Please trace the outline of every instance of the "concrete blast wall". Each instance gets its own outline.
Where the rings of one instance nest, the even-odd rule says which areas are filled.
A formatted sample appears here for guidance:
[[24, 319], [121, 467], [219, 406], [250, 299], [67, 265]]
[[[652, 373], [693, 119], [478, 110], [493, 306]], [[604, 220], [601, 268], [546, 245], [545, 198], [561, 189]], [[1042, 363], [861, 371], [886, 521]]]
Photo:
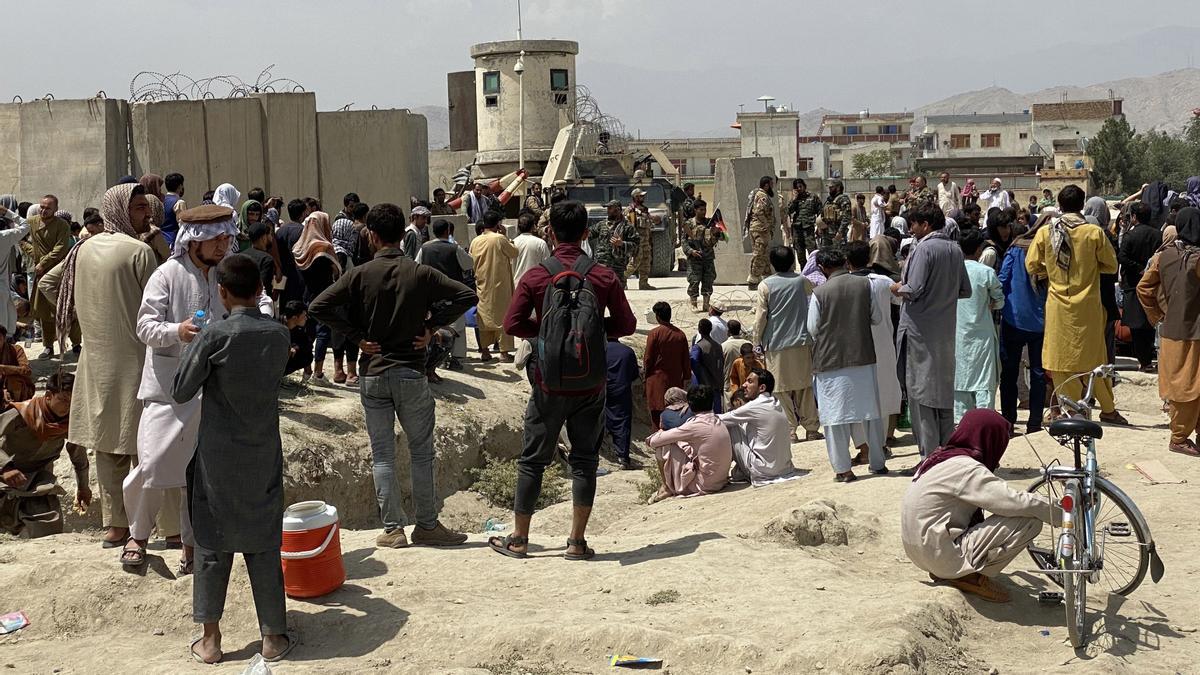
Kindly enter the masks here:
[[266, 157], [266, 178], [264, 186], [268, 195], [284, 196], [290, 199], [297, 196], [313, 196], [319, 194], [318, 142], [316, 123], [316, 96], [313, 92], [257, 94], [254, 98], [261, 103], [264, 122]]
[[149, 103], [135, 103], [131, 107], [132, 151], [131, 163], [133, 175], [140, 176], [146, 173], [154, 173], [164, 176], [175, 171], [185, 177], [185, 199], [196, 205], [203, 194], [209, 188], [208, 159], [204, 105], [196, 101], [164, 101]]
[[[127, 131], [128, 107], [124, 101], [112, 99], [90, 99], [86, 100], [44, 100], [3, 106], [17, 109], [17, 133], [19, 137], [18, 176], [14, 193], [21, 199], [36, 202], [43, 194], [54, 193], [59, 197], [60, 206], [81, 218], [84, 207], [98, 204], [105, 190], [128, 172]], [[0, 132], [0, 138], [11, 138], [11, 128]], [[7, 111], [0, 118], [12, 123], [13, 115]], [[3, 151], [11, 156], [11, 148]], [[5, 176], [9, 185], [12, 177]]]
[[326, 211], [332, 214], [341, 209], [343, 196], [354, 190], [365, 203], [393, 202], [409, 213], [409, 197], [425, 198], [428, 188], [427, 122], [424, 116], [413, 114], [406, 110], [366, 110], [316, 113], [317, 131], [320, 142], [320, 161], [321, 201]]
[[262, 105], [258, 99], [248, 98], [232, 98], [228, 99], [211, 99], [203, 101], [208, 157], [208, 169], [210, 189], [224, 183], [232, 183], [244, 194], [253, 187], [266, 187], [266, 154]]
[[[751, 257], [751, 247], [749, 237], [743, 237], [747, 200], [751, 191], [756, 188], [761, 176], [775, 176], [773, 159], [767, 157], [718, 159], [715, 170], [715, 200], [720, 206], [729, 234], [729, 241], [719, 244], [716, 251], [717, 284], [743, 284], [747, 279]], [[775, 216], [777, 225], [772, 234], [774, 243], [782, 243], [782, 236], [779, 227], [778, 208]]]
[[409, 197], [425, 198], [430, 189], [426, 118], [401, 110], [317, 113], [313, 93], [288, 93], [239, 98], [128, 104], [123, 100], [99, 99], [0, 104], [0, 194], [12, 193], [30, 202], [49, 192], [59, 195], [61, 206], [81, 218], [85, 206], [99, 206], [103, 193], [125, 174], [180, 172], [185, 177], [188, 203], [197, 205], [203, 193], [226, 181], [233, 184], [244, 194], [257, 185], [286, 199], [319, 195], [331, 213], [336, 213], [346, 192], [357, 191], [366, 202], [393, 201], [408, 210]]

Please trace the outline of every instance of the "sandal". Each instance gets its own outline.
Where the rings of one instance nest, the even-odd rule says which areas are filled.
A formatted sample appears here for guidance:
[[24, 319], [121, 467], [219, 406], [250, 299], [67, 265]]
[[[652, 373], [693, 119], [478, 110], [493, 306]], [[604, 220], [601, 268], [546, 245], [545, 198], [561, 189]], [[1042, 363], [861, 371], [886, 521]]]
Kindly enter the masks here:
[[147, 559], [145, 547], [135, 543], [135, 548], [130, 548], [126, 547], [122, 552], [119, 558], [120, 564], [125, 567], [134, 569], [139, 568], [146, 564]]
[[203, 640], [203, 636], [202, 636], [192, 641], [189, 650], [191, 657], [197, 662], [206, 665], [215, 665], [221, 661], [224, 655], [216, 661], [212, 662], [208, 662], [195, 651], [195, 646]]
[[190, 560], [181, 559], [177, 569], [177, 577], [181, 577], [194, 574], [194, 559]]
[[123, 538], [116, 540], [112, 540], [102, 539], [102, 548], [109, 549], [123, 547], [127, 544], [131, 536], [127, 533]]
[[439, 384], [443, 382], [443, 378], [442, 378], [434, 372], [430, 371], [426, 376], [429, 383], [434, 384]]
[[298, 638], [292, 633], [290, 632], [285, 634], [288, 644], [279, 654], [269, 658], [263, 656], [263, 661], [270, 663], [278, 662], [284, 659], [294, 648], [298, 643]]
[[348, 375], [345, 381], [346, 386], [350, 387], [354, 387], [359, 385], [359, 377], [356, 375]]
[[332, 381], [336, 384], [345, 384], [347, 380], [347, 377], [345, 373], [336, 373]]
[[568, 548], [574, 546], [583, 549], [583, 553], [573, 553], [567, 552], [564, 556], [566, 560], [577, 561], [589, 560], [595, 556], [595, 551], [587, 546], [587, 539], [576, 539], [568, 538], [567, 541]]
[[1195, 443], [1189, 439], [1181, 443], [1170, 443], [1168, 449], [1173, 452], [1193, 457], [1200, 457], [1200, 450]]
[[493, 536], [488, 538], [488, 546], [498, 553], [507, 557], [519, 559], [524, 559], [529, 557], [527, 552], [522, 552], [514, 551], [508, 547], [514, 545], [528, 545], [528, 537], [509, 534], [502, 537]]

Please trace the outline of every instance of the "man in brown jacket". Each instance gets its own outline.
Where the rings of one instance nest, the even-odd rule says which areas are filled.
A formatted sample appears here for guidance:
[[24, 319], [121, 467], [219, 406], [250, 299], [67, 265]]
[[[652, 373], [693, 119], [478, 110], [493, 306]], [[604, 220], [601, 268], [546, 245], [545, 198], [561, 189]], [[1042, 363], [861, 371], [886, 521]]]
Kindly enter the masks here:
[[[70, 224], [55, 215], [59, 208], [57, 196], [47, 195], [41, 199], [39, 214], [29, 219], [30, 230], [27, 239], [21, 244], [22, 252], [33, 264], [33, 273], [37, 280], [65, 259], [70, 249]], [[57, 333], [55, 325], [55, 305], [37, 287], [36, 282], [30, 284], [32, 317], [40, 322], [42, 330], [42, 339], [45, 350], [38, 358], [47, 359], [53, 356]], [[78, 327], [74, 327], [70, 335], [75, 353], [79, 353], [80, 336]]]

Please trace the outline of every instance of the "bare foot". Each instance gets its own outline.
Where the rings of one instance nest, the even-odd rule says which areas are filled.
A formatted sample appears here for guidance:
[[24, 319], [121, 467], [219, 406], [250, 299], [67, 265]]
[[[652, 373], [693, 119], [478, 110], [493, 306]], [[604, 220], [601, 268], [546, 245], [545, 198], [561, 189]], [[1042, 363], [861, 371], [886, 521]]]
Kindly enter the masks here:
[[277, 635], [268, 635], [263, 637], [261, 653], [264, 659], [268, 660], [275, 659], [288, 650], [291, 643], [287, 635], [283, 634]]
[[673, 496], [662, 487], [656, 494], [652, 496], [648, 499], [647, 504], [653, 504], [669, 498]]
[[223, 653], [221, 649], [221, 633], [215, 633], [215, 634], [203, 637], [192, 644], [191, 649], [194, 658], [206, 664], [215, 664], [220, 662], [223, 657]]
[[102, 541], [102, 542], [112, 544], [123, 544], [129, 537], [129, 528], [108, 527]]

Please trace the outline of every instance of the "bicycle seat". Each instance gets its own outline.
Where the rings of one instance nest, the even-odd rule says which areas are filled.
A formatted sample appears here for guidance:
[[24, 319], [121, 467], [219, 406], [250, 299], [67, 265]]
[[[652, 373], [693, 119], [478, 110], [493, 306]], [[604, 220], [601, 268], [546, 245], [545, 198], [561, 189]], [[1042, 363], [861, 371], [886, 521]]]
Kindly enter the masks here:
[[1055, 420], [1048, 425], [1048, 433], [1053, 437], [1061, 437], [1065, 436], [1077, 438], [1084, 437], [1099, 439], [1103, 437], [1103, 428], [1096, 422], [1082, 418], [1072, 417]]

